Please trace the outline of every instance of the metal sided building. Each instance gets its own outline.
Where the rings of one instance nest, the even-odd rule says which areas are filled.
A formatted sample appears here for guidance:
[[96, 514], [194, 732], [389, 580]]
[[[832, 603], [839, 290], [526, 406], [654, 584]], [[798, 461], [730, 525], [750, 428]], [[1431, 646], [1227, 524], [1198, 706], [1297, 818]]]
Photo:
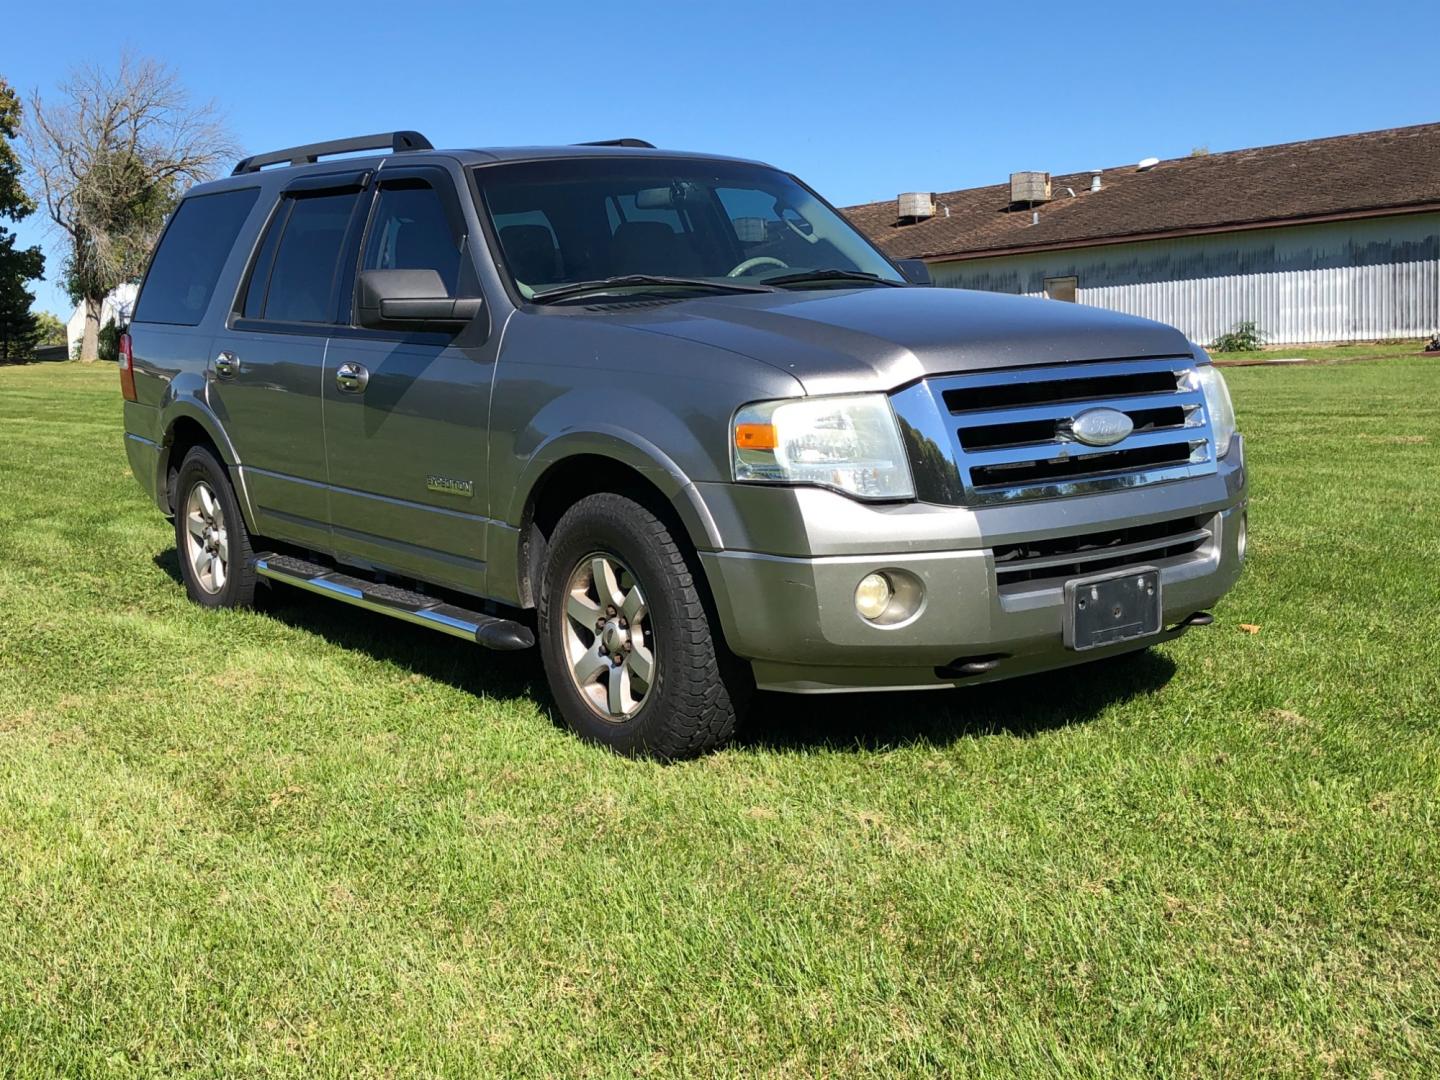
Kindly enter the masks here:
[[897, 200], [851, 207], [844, 212], [893, 258], [924, 258], [937, 285], [1073, 300], [1175, 324], [1197, 342], [1208, 343], [1243, 320], [1254, 321], [1271, 344], [1425, 337], [1440, 331], [1440, 127], [1439, 123], [1250, 149], [1068, 174], [1014, 173], [1009, 183], [937, 194], [907, 192]]

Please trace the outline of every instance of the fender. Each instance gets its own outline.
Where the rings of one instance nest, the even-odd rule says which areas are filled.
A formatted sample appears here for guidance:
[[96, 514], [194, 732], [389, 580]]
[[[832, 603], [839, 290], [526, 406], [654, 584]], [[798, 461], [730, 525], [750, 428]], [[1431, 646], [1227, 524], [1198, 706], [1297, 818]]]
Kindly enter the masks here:
[[722, 546], [719, 528], [691, 480], [674, 460], [653, 443], [631, 430], [613, 425], [598, 425], [589, 430], [564, 432], [542, 443], [530, 457], [517, 478], [503, 521], [514, 528], [523, 521], [526, 505], [540, 480], [551, 467], [575, 456], [590, 455], [611, 458], [634, 469], [653, 483], [670, 502], [682, 519], [691, 540], [698, 550], [717, 550]]
[[254, 518], [241, 461], [223, 426], [205, 400], [206, 385], [203, 376], [185, 373], [177, 376], [169, 383], [159, 405], [161, 436], [156, 490], [163, 492], [166, 488], [176, 422], [182, 418], [194, 421], [202, 428], [215, 446], [229, 472], [247, 525], [253, 530]]

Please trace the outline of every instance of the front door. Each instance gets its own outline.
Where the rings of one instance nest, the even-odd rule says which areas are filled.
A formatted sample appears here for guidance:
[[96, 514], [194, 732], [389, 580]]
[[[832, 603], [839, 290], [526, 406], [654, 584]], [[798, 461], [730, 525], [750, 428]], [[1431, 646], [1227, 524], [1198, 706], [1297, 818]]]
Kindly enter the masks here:
[[[331, 335], [327, 351], [323, 390], [331, 523], [334, 547], [347, 560], [477, 593], [485, 590], [486, 436], [495, 339], [477, 325], [457, 334], [374, 331], [352, 327]], [[360, 256], [360, 269], [436, 269], [452, 297], [480, 295], [453, 180], [445, 170], [434, 167], [382, 170]]]
[[335, 324], [339, 304], [337, 279], [355, 213], [360, 209], [362, 178], [353, 172], [335, 178], [311, 177], [279, 199], [231, 318], [212, 343], [210, 403], [234, 441], [259, 534], [322, 550], [330, 548], [321, 390], [327, 338]]

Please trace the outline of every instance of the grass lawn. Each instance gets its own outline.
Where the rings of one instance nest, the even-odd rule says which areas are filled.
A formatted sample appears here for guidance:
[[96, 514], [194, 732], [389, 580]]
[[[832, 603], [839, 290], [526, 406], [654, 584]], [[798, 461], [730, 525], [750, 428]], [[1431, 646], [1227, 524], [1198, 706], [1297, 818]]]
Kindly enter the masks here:
[[1251, 567], [1210, 628], [1124, 662], [962, 692], [769, 701], [736, 747], [672, 768], [618, 759], [554, 727], [534, 659], [499, 655], [300, 593], [278, 593], [258, 612], [209, 613], [185, 601], [168, 527], [127, 473], [113, 365], [0, 368], [0, 1076], [295, 1076], [1440, 1075], [1440, 362], [1400, 358], [1372, 364], [1234, 369], [1230, 375], [1253, 467]]
[[1274, 345], [1263, 349], [1212, 354], [1212, 358], [1223, 365], [1240, 362], [1271, 361], [1278, 359], [1303, 359], [1320, 364], [1359, 360], [1389, 359], [1415, 356], [1425, 349], [1429, 339], [1414, 339], [1353, 343], [1302, 345]]

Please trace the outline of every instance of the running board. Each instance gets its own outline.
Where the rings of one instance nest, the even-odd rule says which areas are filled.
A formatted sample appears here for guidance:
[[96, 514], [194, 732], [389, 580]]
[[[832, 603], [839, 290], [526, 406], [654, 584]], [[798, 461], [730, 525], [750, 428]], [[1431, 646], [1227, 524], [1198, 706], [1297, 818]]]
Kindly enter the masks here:
[[495, 650], [512, 651], [530, 648], [535, 643], [532, 631], [521, 623], [462, 608], [416, 591], [370, 581], [336, 571], [328, 567], [291, 556], [266, 553], [255, 557], [255, 569], [261, 576], [464, 639]]

